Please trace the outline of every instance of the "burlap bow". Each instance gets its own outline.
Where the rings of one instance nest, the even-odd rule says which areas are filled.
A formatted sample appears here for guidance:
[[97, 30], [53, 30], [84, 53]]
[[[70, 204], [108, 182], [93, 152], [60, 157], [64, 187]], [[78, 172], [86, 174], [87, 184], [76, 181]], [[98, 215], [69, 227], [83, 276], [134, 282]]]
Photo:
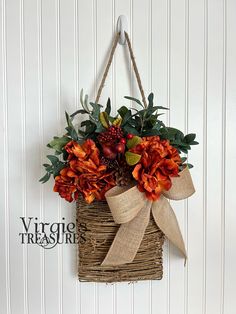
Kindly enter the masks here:
[[187, 166], [183, 171], [179, 173], [179, 177], [172, 178], [172, 186], [169, 191], [165, 191], [157, 201], [153, 202], [147, 200], [144, 193], [140, 192], [136, 186], [130, 187], [115, 187], [108, 191], [105, 196], [113, 216], [115, 222], [121, 225], [105, 258], [101, 265], [105, 266], [110, 266], [121, 265], [127, 263], [131, 263], [134, 259], [139, 248], [149, 221], [151, 212], [157, 225], [165, 235], [180, 251], [186, 260], [187, 255], [182, 235], [174, 212], [167, 199], [176, 200], [182, 200], [192, 195], [195, 191], [189, 170], [188, 170]]

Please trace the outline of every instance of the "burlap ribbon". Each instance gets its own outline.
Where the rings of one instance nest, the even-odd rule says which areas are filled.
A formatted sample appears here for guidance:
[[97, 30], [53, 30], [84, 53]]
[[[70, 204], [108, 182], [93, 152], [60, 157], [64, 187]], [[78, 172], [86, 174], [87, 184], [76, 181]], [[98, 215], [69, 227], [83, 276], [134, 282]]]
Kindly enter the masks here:
[[121, 224], [110, 248], [102, 264], [104, 266], [112, 266], [125, 264], [133, 261], [139, 248], [149, 221], [151, 212], [157, 225], [165, 235], [179, 250], [186, 260], [187, 256], [185, 246], [178, 222], [174, 212], [167, 199], [174, 200], [182, 200], [192, 195], [195, 191], [189, 170], [187, 166], [183, 171], [179, 173], [179, 177], [172, 178], [172, 186], [169, 191], [165, 191], [157, 201], [153, 202], [147, 200], [144, 193], [140, 192], [136, 186], [128, 187], [124, 188], [120, 187], [115, 187], [108, 191], [105, 196], [113, 216], [115, 222]]

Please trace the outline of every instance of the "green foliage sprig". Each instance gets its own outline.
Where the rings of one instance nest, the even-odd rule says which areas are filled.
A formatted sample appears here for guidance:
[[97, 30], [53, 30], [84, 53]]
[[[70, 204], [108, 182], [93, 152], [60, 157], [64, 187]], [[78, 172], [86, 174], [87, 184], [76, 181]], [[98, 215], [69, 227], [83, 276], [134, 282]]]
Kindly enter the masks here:
[[39, 181], [43, 183], [47, 182], [50, 178], [52, 174], [54, 178], [58, 175], [59, 175], [60, 171], [65, 167], [67, 163], [62, 161], [60, 161], [58, 157], [53, 155], [47, 155], [47, 158], [50, 160], [51, 164], [43, 164], [43, 165], [45, 169], [46, 173]]
[[[178, 129], [166, 126], [159, 118], [163, 113], [159, 113], [159, 110], [168, 110], [168, 108], [161, 106], [154, 105], [154, 96], [151, 92], [148, 97], [148, 105], [146, 109], [143, 103], [139, 100], [133, 97], [125, 96], [125, 98], [134, 102], [139, 106], [139, 109], [135, 108], [123, 106], [118, 109], [115, 116], [111, 116], [111, 102], [109, 97], [104, 110], [102, 105], [88, 101], [88, 95], [84, 95], [81, 89], [80, 100], [82, 108], [69, 115], [66, 111], [65, 113], [67, 124], [66, 129], [66, 134], [61, 137], [54, 137], [52, 141], [47, 145], [50, 148], [55, 150], [55, 155], [49, 155], [46, 157], [50, 160], [51, 164], [44, 164], [46, 174], [39, 180], [44, 183], [49, 179], [51, 175], [56, 176], [59, 174], [60, 170], [66, 167], [68, 155], [64, 148], [69, 141], [73, 140], [80, 143], [89, 138], [93, 139], [98, 145], [97, 138], [98, 134], [105, 131], [109, 126], [114, 125], [120, 126], [125, 134], [126, 135], [130, 133], [137, 137], [134, 138], [148, 136], [160, 136], [161, 139], [166, 139], [170, 141], [170, 144], [176, 148], [180, 154], [183, 153], [187, 154], [192, 145], [197, 145], [198, 143], [195, 139], [197, 135], [192, 133], [185, 135]], [[79, 114], [83, 115], [87, 115], [88, 118], [80, 123], [80, 126], [76, 128], [73, 122], [74, 118]], [[186, 164], [187, 159], [186, 157], [182, 157], [182, 165]], [[57, 156], [57, 155], [62, 155], [62, 161]], [[192, 164], [187, 164], [191, 168]], [[131, 157], [128, 153], [128, 158], [132, 158]]]

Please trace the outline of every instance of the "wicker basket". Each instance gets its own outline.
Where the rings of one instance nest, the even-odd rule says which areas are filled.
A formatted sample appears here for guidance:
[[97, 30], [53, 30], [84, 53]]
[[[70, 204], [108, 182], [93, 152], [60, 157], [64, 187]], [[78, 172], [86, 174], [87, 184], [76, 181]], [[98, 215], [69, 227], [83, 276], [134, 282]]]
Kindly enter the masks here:
[[110, 247], [118, 229], [119, 225], [114, 222], [110, 210], [106, 201], [94, 202], [89, 205], [81, 198], [77, 203], [77, 223], [79, 238], [79, 248], [78, 275], [80, 281], [95, 282], [110, 282], [133, 281], [143, 280], [162, 279], [163, 270], [162, 261], [162, 248], [164, 241], [164, 236], [162, 232], [155, 223], [152, 217], [151, 218], [140, 247], [134, 261], [131, 263], [118, 266], [100, 266], [105, 257]]

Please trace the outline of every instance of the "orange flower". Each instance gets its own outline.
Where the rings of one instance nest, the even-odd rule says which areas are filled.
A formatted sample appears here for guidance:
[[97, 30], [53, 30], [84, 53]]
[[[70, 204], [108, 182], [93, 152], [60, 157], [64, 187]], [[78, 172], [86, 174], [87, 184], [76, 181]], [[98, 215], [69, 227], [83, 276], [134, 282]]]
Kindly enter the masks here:
[[178, 152], [174, 147], [170, 145], [168, 140], [160, 140], [159, 136], [151, 136], [142, 138], [142, 142], [134, 147], [130, 151], [141, 155], [140, 161], [135, 167], [132, 173], [134, 179], [138, 181], [138, 187], [141, 192], [145, 192], [147, 198], [154, 201], [158, 199], [163, 190], [169, 190], [171, 187], [171, 181], [170, 177], [178, 176], [179, 168], [179, 164], [181, 163], [181, 159]]
[[[55, 181], [54, 189], [53, 190], [54, 192], [58, 192], [61, 197], [66, 199], [68, 202], [72, 202], [73, 200], [78, 198], [78, 193], [77, 188], [75, 184], [73, 176], [71, 176], [71, 170], [68, 166], [60, 171], [60, 175], [56, 176]], [[74, 199], [73, 197], [74, 195]]]
[[61, 170], [60, 175], [55, 178], [55, 182], [54, 191], [59, 192], [60, 196], [70, 202], [74, 199], [77, 199], [80, 192], [88, 203], [90, 203], [95, 199], [99, 200], [104, 199], [104, 193], [116, 184], [112, 172], [107, 172], [107, 167], [101, 163], [99, 156], [99, 151], [94, 142], [90, 138], [81, 145], [74, 141], [69, 142], [65, 147], [66, 150], [69, 154], [68, 158], [69, 162], [69, 166]]

